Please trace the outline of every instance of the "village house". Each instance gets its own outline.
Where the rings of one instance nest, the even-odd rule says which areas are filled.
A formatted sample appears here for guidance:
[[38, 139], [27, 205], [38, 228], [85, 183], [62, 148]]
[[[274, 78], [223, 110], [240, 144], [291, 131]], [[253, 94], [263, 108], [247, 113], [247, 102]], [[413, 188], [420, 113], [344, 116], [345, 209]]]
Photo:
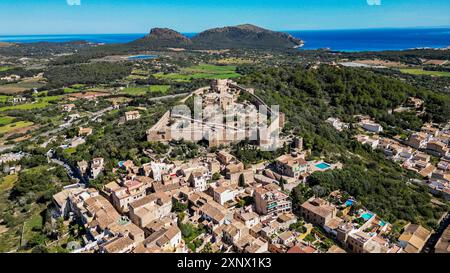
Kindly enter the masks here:
[[199, 170], [191, 173], [188, 179], [188, 181], [190, 184], [195, 190], [196, 191], [202, 191], [200, 192], [206, 191], [208, 183], [209, 178], [207, 174], [206, 173]]
[[263, 238], [257, 237], [257, 238], [252, 241], [251, 241], [249, 245], [245, 247], [244, 252], [245, 253], [267, 253], [269, 244], [268, 241], [264, 240]]
[[220, 204], [223, 205], [228, 202], [233, 201], [238, 193], [238, 191], [229, 187], [221, 186], [217, 187], [212, 189], [213, 197], [214, 201], [215, 201]]
[[57, 215], [65, 218], [65, 217], [69, 215], [69, 213], [71, 210], [69, 202], [69, 196], [77, 195], [78, 194], [86, 190], [85, 189], [80, 187], [76, 188], [71, 188], [65, 189], [53, 195], [52, 199], [54, 204], [56, 208]]
[[427, 123], [428, 124], [424, 124], [421, 128], [421, 131], [432, 136], [433, 137], [437, 137], [440, 131], [439, 129], [434, 127], [433, 124]]
[[364, 145], [368, 145], [374, 150], [377, 148], [380, 142], [380, 139], [378, 138], [372, 137], [365, 135], [357, 135], [356, 137], [357, 141]]
[[79, 127], [78, 132], [78, 136], [87, 136], [91, 135], [93, 131], [92, 128], [87, 128]]
[[428, 142], [426, 148], [428, 152], [436, 156], [442, 157], [447, 155], [449, 153], [449, 149], [446, 144], [438, 140], [433, 140]]
[[399, 243], [405, 253], [419, 253], [425, 245], [431, 235], [430, 231], [419, 225], [412, 224], [408, 224], [405, 228], [402, 234], [399, 239]]
[[61, 107], [63, 107], [63, 111], [67, 112], [71, 112], [76, 106], [75, 104], [65, 104]]
[[259, 215], [251, 210], [239, 209], [241, 210], [236, 210], [234, 214], [234, 219], [241, 221], [245, 226], [251, 229], [252, 228], [260, 223], [260, 219]]
[[302, 216], [306, 221], [319, 226], [323, 227], [332, 219], [336, 217], [336, 213], [337, 211], [336, 207], [330, 204], [326, 201], [322, 199], [318, 198], [312, 198], [307, 201], [301, 205], [300, 211]]
[[435, 246], [435, 253], [450, 253], [450, 226], [448, 226], [444, 231], [443, 233], [437, 242]]
[[296, 239], [295, 234], [291, 231], [286, 231], [282, 233], [278, 236], [278, 243], [283, 244], [281, 245], [288, 246], [286, 247], [292, 246]]
[[290, 212], [292, 208], [292, 203], [289, 199], [289, 196], [278, 190], [272, 188], [268, 186], [259, 187], [255, 189], [253, 195], [255, 203], [256, 212], [260, 214], [267, 215], [277, 215], [283, 213]]
[[77, 165], [79, 170], [82, 175], [85, 175], [87, 173], [88, 167], [89, 166], [87, 162], [84, 160], [77, 162]]
[[423, 132], [419, 132], [412, 134], [408, 139], [406, 143], [410, 146], [416, 149], [418, 149], [425, 148], [427, 144], [430, 139], [429, 135]]
[[[243, 223], [239, 221], [234, 220], [229, 224], [225, 225], [223, 229], [223, 233], [222, 238], [225, 243], [231, 245], [233, 245], [238, 248], [243, 245], [244, 244], [239, 244], [241, 243], [247, 244], [251, 242], [249, 240], [245, 240], [246, 239], [254, 238], [249, 234], [249, 230]], [[245, 241], [246, 242], [243, 242], [243, 238]]]
[[283, 213], [285, 214], [280, 214], [277, 219], [277, 221], [280, 225], [280, 228], [283, 230], [288, 230], [290, 226], [291, 225], [297, 222], [297, 217], [292, 213]]
[[130, 121], [140, 119], [141, 115], [140, 115], [139, 111], [129, 111], [125, 113], [125, 119], [127, 122]]
[[138, 200], [128, 204], [129, 210], [130, 220], [137, 225], [142, 228], [146, 227], [148, 224], [157, 219], [159, 219], [169, 215], [171, 211], [172, 207], [172, 201], [170, 197], [164, 193], [153, 193], [142, 198]]
[[236, 160], [234, 156], [224, 151], [219, 151], [217, 154], [217, 158], [219, 162], [226, 166], [227, 165]]
[[175, 224], [167, 228], [163, 228], [153, 233], [148, 237], [133, 250], [133, 253], [183, 253], [187, 252], [185, 246], [184, 242], [182, 238], [181, 231]]
[[99, 252], [102, 253], [130, 253], [136, 246], [134, 240], [127, 236], [122, 236], [124, 237], [116, 237], [99, 246]]
[[229, 213], [225, 207], [214, 201], [212, 197], [203, 192], [194, 192], [187, 197], [189, 206], [194, 213], [196, 215], [200, 218], [210, 223], [210, 227], [213, 229], [218, 225], [222, 225], [226, 219], [230, 219], [233, 217]]
[[[112, 191], [111, 196], [111, 201], [118, 211], [123, 212], [128, 212], [128, 204], [129, 204], [145, 197], [147, 194], [148, 189], [152, 186], [152, 182], [153, 180], [147, 177], [137, 177], [133, 179], [126, 180], [121, 183], [120, 187], [115, 186]], [[111, 183], [114, 184], [115, 182]]]
[[231, 180], [233, 184], [234, 183], [237, 184], [240, 176], [241, 174], [244, 170], [244, 164], [241, 162], [237, 163], [232, 163], [228, 164], [225, 170], [225, 178]]
[[308, 168], [308, 164], [304, 158], [300, 157], [295, 153], [292, 154], [280, 156], [280, 157], [276, 159], [275, 166], [276, 169], [280, 174], [297, 179], [303, 174], [307, 172]]
[[90, 170], [90, 174], [91, 178], [96, 179], [100, 173], [104, 170], [104, 159], [99, 157], [100, 158], [94, 158], [91, 163]]
[[333, 126], [337, 131], [342, 131], [349, 128], [349, 125], [345, 123], [344, 123], [338, 118], [331, 117], [327, 119], [326, 122]]
[[318, 250], [312, 246], [306, 245], [302, 243], [299, 243], [289, 249], [286, 253], [295, 254], [307, 254], [318, 253]]
[[178, 217], [176, 213], [170, 213], [165, 216], [154, 220], [149, 223], [144, 227], [144, 231], [147, 237], [156, 232], [162, 229], [167, 229], [173, 225], [177, 225], [178, 219]]
[[381, 133], [383, 131], [383, 127], [379, 124], [369, 120], [367, 121], [363, 121], [360, 123], [361, 127], [367, 131], [375, 133]]

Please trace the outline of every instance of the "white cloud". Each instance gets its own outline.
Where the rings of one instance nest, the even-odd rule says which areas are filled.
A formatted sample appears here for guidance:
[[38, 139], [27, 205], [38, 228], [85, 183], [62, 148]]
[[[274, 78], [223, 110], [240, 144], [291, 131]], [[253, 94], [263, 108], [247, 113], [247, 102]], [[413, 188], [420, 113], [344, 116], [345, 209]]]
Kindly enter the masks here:
[[81, 5], [81, 0], [66, 0], [68, 5], [72, 6], [77, 5], [77, 6]]
[[376, 6], [374, 5], [379, 6], [381, 5], [381, 0], [367, 0], [367, 4], [371, 6]]

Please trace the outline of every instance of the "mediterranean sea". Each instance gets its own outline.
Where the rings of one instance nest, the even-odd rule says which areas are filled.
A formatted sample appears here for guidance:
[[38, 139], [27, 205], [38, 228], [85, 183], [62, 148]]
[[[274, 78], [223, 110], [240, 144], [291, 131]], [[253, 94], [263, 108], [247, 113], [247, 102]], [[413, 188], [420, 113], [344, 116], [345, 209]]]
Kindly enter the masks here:
[[[415, 48], [442, 48], [450, 46], [450, 28], [406, 28], [402, 29], [371, 29], [349, 30], [312, 30], [284, 31], [295, 37], [303, 40], [306, 44], [299, 50], [328, 49], [338, 51], [371, 51], [394, 50], [401, 50]], [[20, 35], [4, 36], [0, 35], [0, 42], [28, 43], [41, 42], [59, 42], [82, 41], [110, 44], [119, 43], [126, 43], [143, 37], [146, 34], [140, 33], [135, 34], [78, 34], [56, 35]], [[197, 33], [183, 33], [190, 38]]]

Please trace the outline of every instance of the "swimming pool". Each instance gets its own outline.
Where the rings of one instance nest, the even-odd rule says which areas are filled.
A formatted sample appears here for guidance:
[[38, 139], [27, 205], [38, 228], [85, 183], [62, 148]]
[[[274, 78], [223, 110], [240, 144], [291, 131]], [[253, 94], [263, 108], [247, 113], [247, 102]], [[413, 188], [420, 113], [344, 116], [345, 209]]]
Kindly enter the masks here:
[[348, 206], [346, 207], [351, 206], [352, 206], [354, 202], [354, 201], [350, 199], [345, 202], [345, 206]]
[[328, 169], [332, 166], [331, 165], [324, 162], [321, 163], [317, 164], [316, 163], [315, 167], [320, 169], [323, 170]]
[[128, 60], [137, 60], [154, 59], [160, 57], [156, 55], [135, 55], [137, 56], [132, 56], [128, 57]]
[[373, 217], [373, 214], [371, 213], [365, 213], [361, 215], [361, 219], [362, 218], [366, 221], [367, 221]]
[[382, 227], [383, 227], [387, 224], [383, 221], [380, 221], [379, 225]]

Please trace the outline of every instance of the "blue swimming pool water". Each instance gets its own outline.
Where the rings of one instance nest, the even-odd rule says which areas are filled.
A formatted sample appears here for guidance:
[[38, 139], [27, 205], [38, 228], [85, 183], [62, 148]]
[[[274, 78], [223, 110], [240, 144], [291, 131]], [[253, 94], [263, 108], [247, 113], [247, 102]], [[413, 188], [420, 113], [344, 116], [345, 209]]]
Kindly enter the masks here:
[[316, 167], [322, 170], [323, 170], [327, 169], [331, 167], [332, 166], [326, 163], [322, 162], [322, 163], [315, 165]]
[[138, 60], [153, 59], [158, 58], [158, 56], [156, 55], [138, 55], [134, 56], [128, 57], [129, 60]]
[[380, 221], [379, 225], [382, 227], [383, 227], [387, 224], [383, 221]]
[[346, 207], [351, 206], [352, 206], [354, 202], [353, 200], [348, 200], [345, 202], [345, 206], [348, 206]]
[[365, 221], [367, 221], [373, 217], [373, 214], [369, 213], [366, 213], [360, 216], [362, 217]]

